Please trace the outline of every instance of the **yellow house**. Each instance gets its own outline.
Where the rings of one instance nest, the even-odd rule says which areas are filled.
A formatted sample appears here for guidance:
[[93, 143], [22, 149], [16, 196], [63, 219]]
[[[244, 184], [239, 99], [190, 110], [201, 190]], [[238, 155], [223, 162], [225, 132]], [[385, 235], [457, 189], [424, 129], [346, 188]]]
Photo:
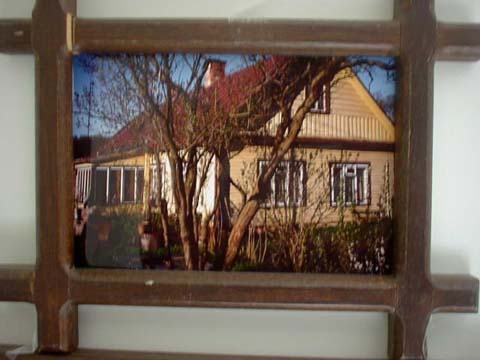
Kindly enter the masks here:
[[[325, 86], [323, 93], [304, 120], [302, 128], [293, 148], [279, 165], [272, 179], [270, 192], [256, 218], [255, 222], [276, 221], [280, 217], [293, 216], [300, 222], [316, 222], [324, 224], [338, 221], [339, 216], [351, 216], [351, 209], [361, 212], [376, 211], [390, 212], [392, 204], [395, 128], [392, 122], [354, 73], [342, 72], [333, 82], [334, 86]], [[77, 161], [75, 168], [77, 201], [82, 202], [88, 200], [98, 205], [107, 206], [126, 204], [138, 204], [139, 208], [160, 191], [173, 212], [174, 206], [170, 184], [171, 180], [167, 156], [161, 152], [156, 157], [146, 152], [139, 139], [125, 141], [133, 128], [141, 140], [141, 127], [133, 121], [108, 141], [124, 144], [116, 152], [99, 154], [85, 161]], [[230, 192], [231, 207], [233, 214], [240, 208], [255, 179], [268, 159], [269, 145], [279, 123], [281, 114], [277, 114], [268, 121], [265, 126], [254, 134], [243, 134], [249, 141], [231, 157], [230, 164], [232, 184]], [[213, 210], [216, 190], [215, 177], [216, 165], [211, 163], [198, 210], [199, 214]], [[305, 95], [304, 90], [297, 98], [293, 112]], [[162, 176], [153, 176], [158, 170]]]
[[[394, 124], [355, 75], [342, 73], [338, 75], [335, 86], [324, 88], [323, 94], [306, 117], [294, 147], [278, 167], [271, 183], [271, 193], [262, 209], [256, 216], [258, 222], [282, 220], [292, 212], [285, 212], [286, 208], [295, 208], [297, 220], [333, 223], [338, 221], [340, 211], [344, 211], [344, 216], [350, 217], [353, 207], [358, 212], [373, 212], [382, 211], [391, 212], [393, 188], [393, 174], [395, 131]], [[269, 139], [274, 135], [281, 120], [279, 113], [266, 124], [251, 146], [247, 146], [231, 160], [231, 176], [236, 185], [231, 191], [231, 199], [234, 207], [241, 206], [244, 193], [248, 193], [253, 183], [253, 179], [268, 158], [269, 150]], [[303, 101], [305, 91], [297, 97], [293, 111]]]

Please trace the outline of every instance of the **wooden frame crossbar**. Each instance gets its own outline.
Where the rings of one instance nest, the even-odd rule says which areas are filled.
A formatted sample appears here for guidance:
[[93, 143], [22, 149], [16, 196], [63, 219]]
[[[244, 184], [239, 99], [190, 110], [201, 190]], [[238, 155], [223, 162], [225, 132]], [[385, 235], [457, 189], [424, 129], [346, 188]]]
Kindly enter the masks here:
[[[75, 43], [75, 51], [82, 52], [95, 51], [112, 52], [116, 51], [143, 52], [153, 52], [160, 48], [177, 50], [203, 46], [210, 51], [223, 50], [222, 46], [231, 50], [233, 42], [254, 48], [258, 47], [257, 51], [268, 53], [278, 51], [298, 53], [303, 51], [308, 54], [345, 55], [361, 52], [366, 55], [398, 56], [400, 51], [400, 25], [398, 21], [382, 22], [334, 22], [324, 21], [310, 22], [306, 21], [292, 22], [273, 21], [258, 23], [242, 23], [236, 24], [221, 20], [211, 21], [183, 20], [182, 40], [178, 38], [178, 21], [171, 20], [129, 21], [76, 19], [74, 23]], [[463, 24], [437, 23], [436, 56], [438, 60], [462, 60], [475, 61], [480, 59], [480, 40], [478, 36], [480, 25]], [[0, 20], [0, 47], [3, 53], [32, 53], [31, 40], [31, 20]], [[259, 33], [264, 35], [263, 44], [256, 39]], [[289, 36], [285, 36], [285, 28], [291, 28]], [[134, 36], [143, 32], [144, 36], [140, 40]], [[222, 34], [222, 40], [211, 34]], [[173, 32], [177, 41], [171, 41]], [[212, 36], [216, 41], [212, 45]]]
[[[36, 59], [38, 242], [38, 258], [36, 267], [0, 267], [0, 301], [21, 301], [35, 303], [38, 315], [38, 354], [27, 358], [37, 358], [49, 353], [75, 353], [74, 358], [153, 358], [153, 355], [112, 352], [76, 351], [78, 342], [77, 305], [82, 304], [225, 307], [354, 310], [389, 312], [389, 356], [394, 359], [424, 359], [425, 330], [433, 312], [477, 312], [479, 281], [469, 276], [430, 275], [430, 227], [433, 105], [433, 68], [435, 60], [480, 60], [480, 24], [449, 24], [436, 21], [433, 0], [395, 0], [394, 20], [385, 22], [309, 21], [275, 21], [256, 23], [186, 20], [111, 20], [77, 19], [75, 0], [37, 0], [31, 20], [0, 20], [0, 51], [7, 53], [35, 53]], [[70, 215], [73, 201], [72, 148], [72, 56], [80, 52], [149, 52], [170, 51], [336, 55], [382, 55], [397, 56], [400, 64], [399, 78], [395, 168], [403, 170], [395, 172], [395, 275], [384, 277], [308, 274], [194, 273], [88, 269], [74, 269], [73, 264], [73, 232]], [[162, 358], [184, 358], [179, 355], [170, 355]]]

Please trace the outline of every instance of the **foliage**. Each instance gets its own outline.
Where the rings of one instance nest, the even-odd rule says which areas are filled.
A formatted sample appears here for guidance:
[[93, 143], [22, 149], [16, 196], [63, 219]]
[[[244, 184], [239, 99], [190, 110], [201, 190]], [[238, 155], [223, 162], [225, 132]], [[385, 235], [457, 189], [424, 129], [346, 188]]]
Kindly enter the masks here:
[[[392, 220], [388, 218], [373, 219], [347, 222], [331, 226], [316, 228], [312, 226], [306, 226], [304, 232], [299, 233], [297, 229], [269, 229], [268, 245], [264, 262], [259, 262], [254, 258], [250, 257], [246, 251], [242, 251], [233, 270], [240, 271], [270, 271], [293, 272], [340, 273], [385, 274], [391, 273], [392, 253]], [[286, 231], [290, 233], [292, 237], [301, 236], [300, 246], [297, 250], [303, 254], [297, 257], [292, 256], [288, 245], [283, 240], [285, 236], [279, 234]], [[300, 268], [294, 259], [302, 259], [302, 265]]]
[[[138, 242], [137, 226], [141, 219], [141, 214], [125, 207], [109, 211], [107, 215], [98, 211], [91, 216], [87, 227], [90, 229], [87, 241], [90, 246], [87, 245], [89, 263], [94, 266], [107, 267], [138, 268], [142, 266], [139, 261], [140, 249], [137, 244]], [[98, 241], [97, 228], [102, 224], [108, 224], [111, 228], [108, 237], [104, 244]]]
[[[340, 195], [336, 200], [337, 204], [335, 208], [330, 207], [329, 191], [323, 191], [329, 188], [328, 179], [329, 163], [355, 160], [355, 154], [342, 152], [339, 159], [328, 157], [318, 162], [323, 156], [320, 151], [312, 155], [318, 161], [307, 164], [308, 174], [313, 174], [308, 181], [312, 184], [307, 188], [320, 190], [316, 195], [311, 191], [303, 206], [277, 207], [264, 208], [261, 215], [252, 226], [240, 252], [239, 265], [234, 268], [246, 271], [260, 270], [296, 272], [345, 273], [386, 274], [391, 272], [393, 239], [392, 205], [389, 162], [385, 163], [383, 183], [377, 205], [373, 212], [370, 205], [361, 207], [357, 206], [347, 207]], [[338, 221], [334, 224], [326, 225], [328, 217], [333, 214]], [[302, 154], [301, 158], [306, 158], [308, 154]]]

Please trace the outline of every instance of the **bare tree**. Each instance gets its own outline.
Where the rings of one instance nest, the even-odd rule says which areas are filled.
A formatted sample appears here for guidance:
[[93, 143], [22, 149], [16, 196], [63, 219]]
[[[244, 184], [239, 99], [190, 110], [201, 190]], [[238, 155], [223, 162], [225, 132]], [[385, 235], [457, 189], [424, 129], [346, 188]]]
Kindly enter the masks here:
[[[322, 93], [324, 85], [332, 82], [336, 74], [340, 72], [345, 63], [345, 58], [301, 58], [297, 67], [293, 67], [294, 72], [286, 70], [283, 77], [271, 84], [277, 89], [272, 94], [272, 98], [278, 107], [281, 114], [281, 121], [277, 128], [270, 151], [268, 164], [263, 168], [255, 182], [255, 186], [247, 198], [245, 203], [240, 211], [229, 237], [229, 244], [224, 265], [224, 270], [229, 270], [234, 264], [243, 239], [248, 231], [248, 226], [255, 216], [266, 193], [271, 180], [279, 163], [291, 148], [301, 129], [305, 117]], [[309, 90], [300, 106], [294, 111], [293, 106], [298, 94], [307, 86]]]
[[[250, 72], [243, 83], [240, 78], [230, 77], [225, 79], [229, 84], [221, 87], [215, 84], [206, 88], [204, 82], [211, 59], [201, 54], [190, 55], [164, 53], [155, 55], [123, 55], [96, 57], [95, 71], [99, 89], [94, 101], [82, 102], [89, 105], [88, 116], [101, 119], [106, 131], [113, 132], [128, 126], [140, 126], [146, 134], [143, 145], [157, 154], [161, 152], [167, 156], [170, 171], [172, 192], [184, 255], [186, 270], [202, 269], [205, 264], [205, 252], [211, 220], [216, 222], [215, 234], [218, 238], [218, 254], [215, 268], [227, 270], [232, 268], [249, 227], [268, 191], [268, 186], [279, 163], [291, 149], [301, 129], [305, 117], [322, 93], [324, 85], [333, 83], [336, 75], [345, 69], [372, 65], [370, 60], [339, 57], [320, 58], [308, 57], [245, 57]], [[279, 111], [281, 120], [271, 141], [268, 162], [255, 180], [251, 191], [244, 194], [244, 202], [233, 225], [231, 221], [229, 194], [231, 185], [229, 160], [234, 152], [248, 144], [248, 139], [260, 129]], [[214, 205], [199, 217], [198, 212], [203, 189], [212, 166], [217, 166], [216, 177], [217, 191], [213, 200]], [[304, 89], [309, 89], [299, 107], [294, 107], [295, 100]], [[144, 118], [146, 123], [131, 125], [134, 118]]]
[[[249, 225], [255, 216], [266, 193], [271, 180], [279, 163], [292, 147], [302, 127], [305, 117], [322, 93], [325, 85], [335, 83], [341, 80], [337, 75], [347, 69], [352, 70], [345, 72], [345, 76], [350, 76], [355, 72], [368, 71], [373, 67], [378, 66], [389, 71], [395, 68], [394, 63], [387, 63], [367, 58], [347, 58], [343, 57], [313, 58], [296, 58], [297, 63], [282, 71], [283, 75], [270, 84], [275, 90], [270, 92], [270, 99], [275, 103], [281, 113], [281, 119], [272, 142], [268, 163], [259, 174], [252, 191], [246, 196], [246, 200], [234, 224], [228, 240], [228, 248], [224, 264], [224, 270], [230, 270], [234, 264], [243, 240], [247, 233]], [[301, 90], [308, 89], [302, 103], [294, 109], [294, 101]]]

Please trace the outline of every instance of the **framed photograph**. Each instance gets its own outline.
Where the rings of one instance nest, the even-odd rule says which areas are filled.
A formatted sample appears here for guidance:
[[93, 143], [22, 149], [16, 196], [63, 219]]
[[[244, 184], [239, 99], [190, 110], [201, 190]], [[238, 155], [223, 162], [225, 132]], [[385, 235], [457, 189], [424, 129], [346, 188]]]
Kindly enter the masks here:
[[171, 270], [392, 274], [395, 125], [396, 62], [393, 57], [313, 57], [305, 56], [160, 53], [150, 55], [126, 54], [104, 55], [81, 54], [74, 57], [74, 117], [73, 138], [75, 186], [75, 261], [77, 267], [92, 267]]
[[[0, 50], [6, 52], [34, 52], [36, 61], [38, 236], [37, 266], [0, 268], [0, 300], [34, 302], [38, 316], [38, 359], [49, 353], [73, 353], [79, 358], [118, 357], [119, 353], [78, 350], [78, 305], [187, 306], [229, 308], [379, 311], [389, 313], [389, 356], [393, 359], [424, 359], [426, 327], [433, 312], [476, 312], [478, 308], [478, 280], [472, 277], [432, 275], [430, 269], [430, 240], [433, 72], [435, 59], [479, 60], [479, 26], [437, 23], [431, 1], [396, 0], [393, 21], [287, 21], [237, 22], [217, 20], [102, 20], [77, 18], [75, 0], [37, 0], [31, 21], [0, 21]], [[124, 356], [141, 359], [152, 355], [132, 353]]]

